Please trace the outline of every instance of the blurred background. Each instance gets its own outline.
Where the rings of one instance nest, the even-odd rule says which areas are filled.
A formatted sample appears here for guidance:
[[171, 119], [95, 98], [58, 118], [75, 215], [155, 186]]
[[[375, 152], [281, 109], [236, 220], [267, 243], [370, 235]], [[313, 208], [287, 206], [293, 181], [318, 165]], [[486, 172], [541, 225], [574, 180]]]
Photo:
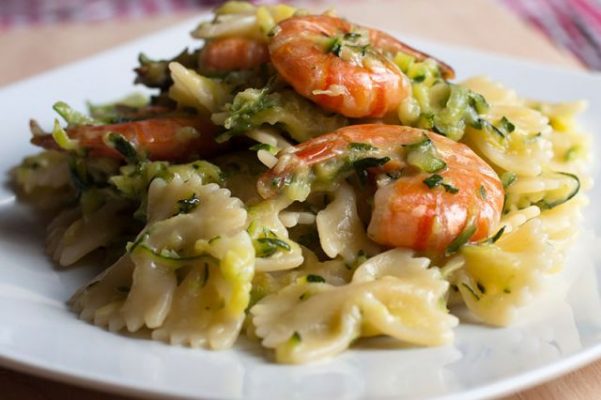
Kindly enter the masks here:
[[[315, 10], [333, 8], [342, 9], [341, 14], [365, 23], [374, 23], [381, 28], [464, 46], [470, 33], [475, 47], [487, 48], [492, 51], [539, 61], [543, 59], [551, 61], [555, 57], [544, 47], [553, 47], [565, 57], [559, 64], [579, 65], [593, 70], [601, 70], [601, 0], [369, 0], [294, 0], [290, 2]], [[12, 56], [8, 62], [0, 63], [0, 86], [62, 64], [90, 55], [120, 43], [169, 26], [215, 7], [223, 1], [214, 0], [0, 0], [0, 48]], [[545, 41], [545, 45], [513, 46], [513, 41], [524, 29], [531, 30]], [[377, 9], [386, 10], [386, 15], [398, 21], [380, 24], [378, 20], [369, 21], [369, 14]], [[453, 13], [445, 18], [441, 11]], [[43, 60], [36, 59], [32, 54], [41, 55]], [[458, 38], [457, 31], [463, 32], [464, 37]], [[492, 29], [488, 29], [491, 23], [497, 25]], [[273, 4], [273, 0], [260, 1]], [[512, 22], [509, 15], [519, 23]], [[464, 25], [458, 29], [458, 22]]]

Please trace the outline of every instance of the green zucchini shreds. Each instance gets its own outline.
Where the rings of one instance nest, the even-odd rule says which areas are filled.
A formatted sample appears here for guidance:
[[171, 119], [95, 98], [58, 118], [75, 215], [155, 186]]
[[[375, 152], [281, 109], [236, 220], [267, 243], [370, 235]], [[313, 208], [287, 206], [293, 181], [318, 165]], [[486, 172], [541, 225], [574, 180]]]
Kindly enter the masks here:
[[574, 174], [563, 172], [556, 172], [556, 174], [561, 175], [564, 179], [560, 188], [551, 191], [546, 194], [543, 199], [542, 199], [534, 204], [542, 210], [547, 210], [558, 206], [570, 200], [579, 192], [581, 184], [579, 178]]
[[118, 133], [113, 132], [109, 132], [107, 138], [109, 145], [119, 152], [128, 162], [132, 163], [136, 163], [140, 160], [140, 156], [136, 150], [135, 146], [122, 135]]
[[473, 223], [469, 223], [466, 227], [449, 245], [446, 250], [446, 255], [450, 255], [456, 252], [465, 244], [466, 244], [476, 231], [476, 225]]
[[508, 120], [504, 115], [499, 122], [499, 129], [503, 131], [506, 134], [511, 133], [515, 131], [515, 125]]
[[282, 250], [286, 251], [290, 251], [291, 249], [290, 245], [286, 242], [280, 239], [271, 237], [262, 237], [254, 240], [253, 242], [255, 249], [257, 257], [262, 258], [270, 257], [278, 251]]
[[419, 142], [403, 146], [407, 148], [407, 163], [425, 172], [434, 173], [432, 172], [437, 172], [447, 167], [445, 162], [439, 158], [435, 147], [431, 139], [424, 135], [423, 139]]

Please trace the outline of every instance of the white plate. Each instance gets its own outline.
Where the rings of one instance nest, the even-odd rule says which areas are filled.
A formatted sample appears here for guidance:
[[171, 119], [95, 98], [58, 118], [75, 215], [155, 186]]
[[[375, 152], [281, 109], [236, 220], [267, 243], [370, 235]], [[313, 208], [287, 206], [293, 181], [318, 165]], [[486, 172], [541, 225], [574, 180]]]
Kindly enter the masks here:
[[[382, 399], [437, 398], [470, 399], [501, 395], [561, 374], [601, 356], [601, 306], [598, 274], [601, 267], [595, 233], [601, 232], [601, 216], [597, 207], [587, 209], [587, 229], [569, 261], [569, 268], [581, 267], [585, 273], [575, 284], [566, 302], [558, 302], [547, 312], [539, 313], [526, 324], [500, 329], [465, 324], [459, 327], [454, 345], [440, 348], [379, 349], [372, 346], [350, 350], [332, 361], [296, 367], [276, 365], [254, 344], [241, 341], [234, 350], [215, 352], [168, 346], [162, 343], [112, 334], [79, 320], [65, 307], [65, 301], [80, 285], [98, 271], [92, 267], [59, 272], [53, 269], [43, 251], [43, 227], [31, 211], [17, 202], [6, 183], [0, 191], [0, 363], [8, 367], [65, 381], [117, 392], [188, 398], [244, 398], [257, 399], [296, 398], [346, 399], [367, 398]], [[184, 46], [194, 21], [0, 90], [1, 130], [0, 171], [5, 171], [36, 150], [28, 144], [27, 120], [33, 116], [49, 126], [54, 117], [50, 105], [57, 100], [64, 100], [77, 107], [84, 107], [84, 100], [109, 101], [131, 92], [132, 70], [138, 52], [143, 51], [152, 56], [172, 56]], [[550, 100], [588, 99], [591, 107], [582, 120], [590, 131], [601, 129], [601, 76], [562, 70], [468, 50], [437, 45], [416, 40], [411, 42], [455, 66], [460, 77], [484, 73], [517, 89], [523, 95]], [[596, 202], [601, 188], [596, 187], [590, 195]], [[598, 142], [594, 148], [595, 155], [601, 154]]]

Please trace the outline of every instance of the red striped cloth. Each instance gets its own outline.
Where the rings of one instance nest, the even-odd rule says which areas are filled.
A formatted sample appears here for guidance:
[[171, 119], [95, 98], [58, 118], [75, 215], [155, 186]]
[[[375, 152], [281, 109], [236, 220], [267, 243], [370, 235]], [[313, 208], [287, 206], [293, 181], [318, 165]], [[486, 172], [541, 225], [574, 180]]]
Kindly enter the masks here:
[[[197, 9], [218, 4], [222, 2], [218, 0], [0, 0], [0, 29], [9, 29], [13, 27], [76, 21], [80, 22], [104, 20], [114, 18], [137, 18], [152, 15]], [[498, 0], [545, 34], [555, 43], [571, 51], [586, 65], [594, 69], [601, 70], [601, 0]]]
[[593, 69], [601, 70], [601, 0], [499, 0], [545, 34], [554, 43], [569, 50], [586, 65]]

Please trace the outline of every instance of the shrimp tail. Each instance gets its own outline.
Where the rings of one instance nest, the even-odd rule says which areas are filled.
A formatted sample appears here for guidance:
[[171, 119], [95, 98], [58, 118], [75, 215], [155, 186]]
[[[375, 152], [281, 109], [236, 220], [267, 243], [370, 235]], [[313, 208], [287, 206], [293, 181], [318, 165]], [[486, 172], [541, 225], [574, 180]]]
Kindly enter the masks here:
[[[77, 141], [77, 149], [85, 151], [90, 157], [105, 157], [123, 160], [127, 158], [116, 145], [111, 145], [108, 135], [115, 134], [130, 143], [139, 154], [144, 154], [149, 160], [180, 161], [185, 161], [199, 157], [208, 158], [227, 149], [228, 144], [220, 144], [215, 141], [219, 128], [204, 118], [187, 116], [171, 116], [107, 125], [79, 125], [66, 128], [67, 137]], [[55, 140], [52, 134], [47, 133], [41, 134], [37, 132], [31, 139], [32, 144], [46, 149], [63, 150]]]

